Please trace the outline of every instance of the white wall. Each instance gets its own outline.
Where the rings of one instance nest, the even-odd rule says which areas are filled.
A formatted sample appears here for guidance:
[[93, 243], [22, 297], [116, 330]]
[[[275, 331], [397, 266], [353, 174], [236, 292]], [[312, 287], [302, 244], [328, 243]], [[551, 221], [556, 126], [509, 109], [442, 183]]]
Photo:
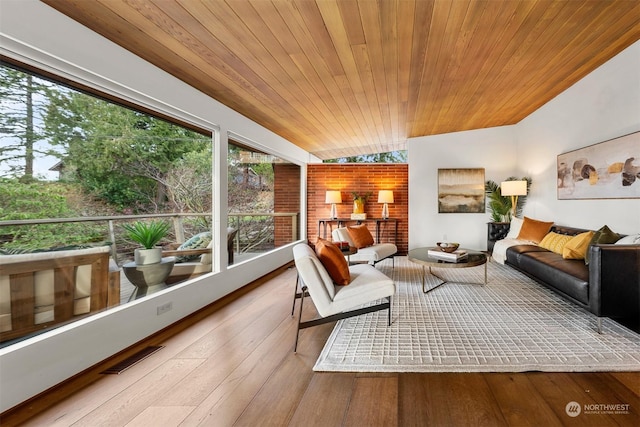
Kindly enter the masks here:
[[557, 201], [556, 184], [556, 159], [559, 154], [640, 130], [640, 41], [625, 50], [516, 125], [410, 139], [407, 144], [409, 165], [409, 248], [432, 245], [442, 239], [459, 242], [466, 247], [486, 249], [486, 224], [490, 219], [489, 214], [437, 214], [437, 168], [485, 167], [485, 178], [499, 182], [510, 176], [532, 176], [533, 184], [523, 213], [530, 217], [582, 228], [597, 229], [606, 223], [616, 232], [627, 234], [640, 232], [640, 199]]
[[[223, 234], [226, 230], [226, 136], [229, 131], [268, 147], [272, 153], [301, 165], [304, 173], [306, 161], [318, 161], [303, 150], [105, 39], [36, 0], [18, 1], [2, 1], [0, 8], [0, 53], [40, 68], [102, 90], [211, 130], [220, 129], [220, 142], [216, 147], [216, 170], [221, 172], [215, 177], [216, 191], [223, 200], [215, 206], [214, 219], [217, 253], [226, 254]], [[292, 256], [290, 245], [274, 252], [231, 267], [189, 284], [181, 284], [163, 292], [55, 330], [0, 350], [0, 413], [154, 333], [291, 260]], [[174, 309], [160, 316], [156, 312], [156, 307], [171, 300]], [[301, 206], [304, 219], [305, 207]], [[301, 235], [307, 235], [304, 228]]]
[[471, 213], [457, 214], [450, 213], [442, 214], [438, 213], [438, 177], [437, 172], [439, 168], [485, 168], [485, 180], [500, 181], [516, 173], [516, 140], [513, 127], [502, 127], [424, 137], [413, 138], [408, 141], [409, 183], [409, 248], [434, 245], [438, 241], [445, 240], [458, 242], [465, 247], [482, 249], [486, 247], [486, 223], [491, 220], [488, 213], [475, 214]]
[[525, 175], [532, 177], [534, 185], [524, 213], [533, 217], [582, 228], [597, 229], [606, 224], [615, 231], [627, 234], [640, 232], [640, 199], [594, 200], [558, 200], [556, 191], [557, 179], [557, 155], [634, 132], [640, 130], [640, 41], [638, 41], [529, 116], [517, 125], [518, 149], [518, 169]]

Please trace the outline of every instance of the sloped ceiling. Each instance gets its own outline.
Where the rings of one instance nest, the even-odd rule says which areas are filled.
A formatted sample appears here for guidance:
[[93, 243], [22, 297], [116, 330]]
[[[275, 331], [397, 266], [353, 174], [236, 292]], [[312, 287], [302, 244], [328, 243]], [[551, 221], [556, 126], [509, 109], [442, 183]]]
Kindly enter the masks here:
[[54, 8], [322, 159], [404, 149], [406, 138], [515, 124], [640, 38], [640, 1], [494, 0], [482, 1], [452, 0], [42, 0]]

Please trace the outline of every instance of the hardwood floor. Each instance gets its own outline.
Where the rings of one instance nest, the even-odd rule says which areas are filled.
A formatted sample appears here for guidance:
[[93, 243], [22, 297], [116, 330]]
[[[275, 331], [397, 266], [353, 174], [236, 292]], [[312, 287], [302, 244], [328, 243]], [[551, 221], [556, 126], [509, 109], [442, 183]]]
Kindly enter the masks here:
[[[253, 426], [541, 426], [579, 425], [584, 426], [640, 426], [640, 373], [453, 373], [431, 374], [315, 373], [311, 370], [334, 324], [328, 324], [301, 331], [297, 355], [292, 352], [296, 320], [290, 315], [295, 269], [283, 268], [252, 284], [141, 344], [138, 349], [131, 349], [4, 415], [0, 422], [4, 426]], [[147, 345], [164, 345], [162, 349], [119, 375], [100, 375], [101, 371]], [[591, 407], [592, 413], [569, 417], [564, 409], [571, 400], [586, 405], [628, 404], [628, 414], [609, 414], [600, 406]], [[313, 304], [305, 304], [304, 318], [315, 315]]]

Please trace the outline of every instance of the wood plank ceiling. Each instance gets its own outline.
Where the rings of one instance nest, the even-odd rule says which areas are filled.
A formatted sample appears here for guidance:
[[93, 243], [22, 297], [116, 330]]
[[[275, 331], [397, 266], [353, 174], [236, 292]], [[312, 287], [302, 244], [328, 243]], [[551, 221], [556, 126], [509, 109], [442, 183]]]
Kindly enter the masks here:
[[640, 1], [598, 0], [569, 1], [559, 0], [143, 0], [43, 0], [52, 7], [294, 143], [323, 159], [404, 149], [407, 138], [515, 124], [640, 38]]

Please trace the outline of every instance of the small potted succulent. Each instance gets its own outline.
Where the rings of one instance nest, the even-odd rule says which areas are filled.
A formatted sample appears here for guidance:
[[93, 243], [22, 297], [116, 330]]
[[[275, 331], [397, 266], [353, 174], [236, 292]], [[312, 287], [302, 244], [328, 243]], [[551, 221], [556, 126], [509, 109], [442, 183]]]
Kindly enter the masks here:
[[135, 263], [139, 265], [143, 265], [160, 263], [162, 258], [162, 248], [156, 246], [160, 240], [166, 236], [171, 226], [166, 221], [153, 221], [149, 222], [137, 221], [131, 224], [124, 224], [123, 227], [126, 231], [128, 239], [141, 245], [143, 247], [135, 249], [134, 254]]

